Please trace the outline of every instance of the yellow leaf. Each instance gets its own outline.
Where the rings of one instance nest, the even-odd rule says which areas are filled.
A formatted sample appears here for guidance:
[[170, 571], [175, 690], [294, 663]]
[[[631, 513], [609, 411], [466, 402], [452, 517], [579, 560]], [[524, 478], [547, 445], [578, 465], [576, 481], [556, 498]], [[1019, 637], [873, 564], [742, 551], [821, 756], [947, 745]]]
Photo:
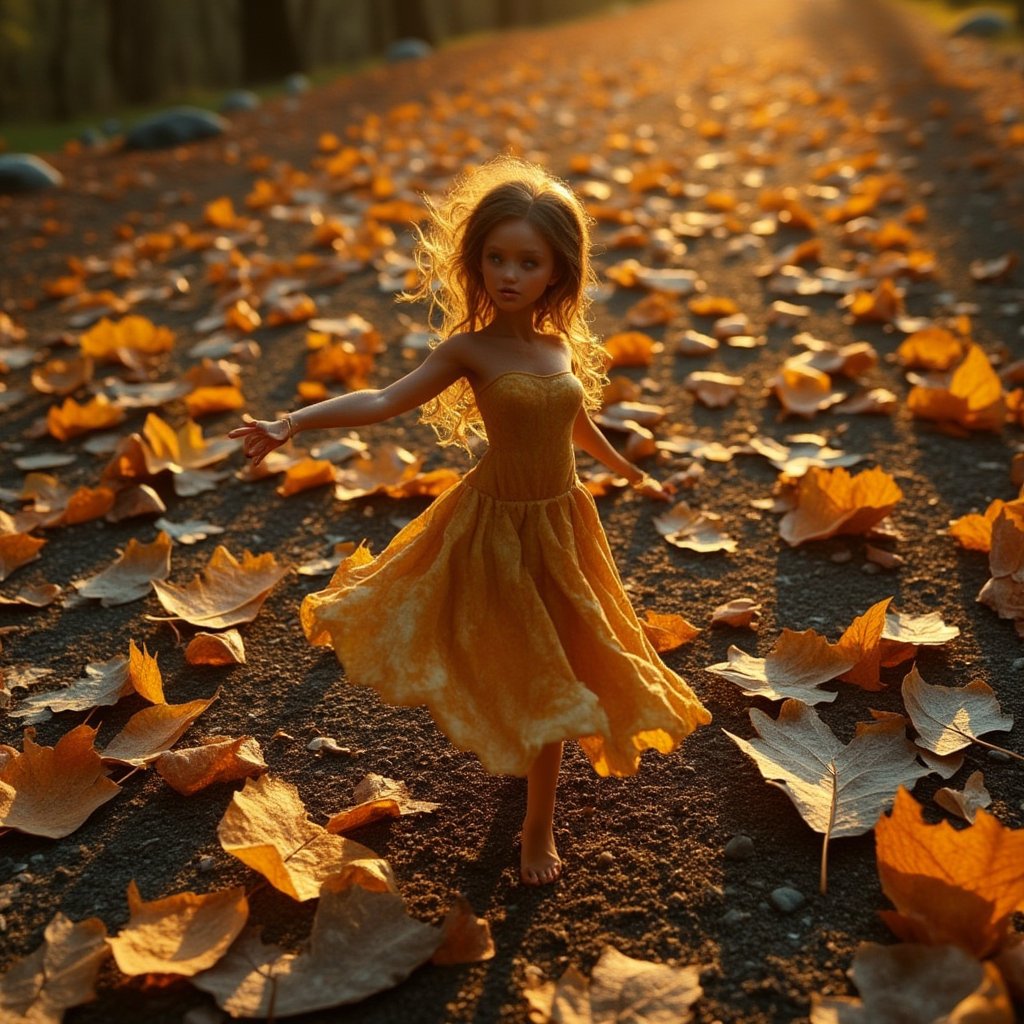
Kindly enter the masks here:
[[127, 892], [130, 918], [125, 927], [108, 941], [118, 967], [123, 974], [133, 976], [154, 973], [191, 977], [213, 966], [221, 958], [244, 927], [249, 915], [248, 902], [242, 886], [203, 895], [186, 892], [147, 902], [142, 899], [135, 880], [130, 880]]
[[216, 696], [206, 700], [197, 700], [178, 705], [160, 704], [146, 708], [132, 716], [122, 729], [110, 742], [102, 753], [103, 762], [137, 766], [145, 765], [153, 761], [174, 744], [190, 727], [197, 717], [215, 701]]
[[267, 769], [260, 746], [254, 738], [246, 736], [235, 739], [217, 737], [200, 746], [162, 753], [155, 763], [156, 770], [176, 791], [187, 796], [217, 782], [233, 781], [257, 775]]

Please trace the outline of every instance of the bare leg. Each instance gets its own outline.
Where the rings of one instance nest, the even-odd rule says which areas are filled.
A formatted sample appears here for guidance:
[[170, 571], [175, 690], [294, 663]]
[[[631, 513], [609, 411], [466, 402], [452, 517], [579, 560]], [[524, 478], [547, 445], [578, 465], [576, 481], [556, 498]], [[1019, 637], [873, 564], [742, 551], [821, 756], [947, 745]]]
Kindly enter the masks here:
[[528, 771], [527, 808], [522, 830], [521, 879], [527, 884], [538, 885], [553, 882], [560, 876], [562, 864], [556, 849], [553, 833], [553, 819], [556, 789], [563, 748], [563, 744], [559, 742], [544, 746]]

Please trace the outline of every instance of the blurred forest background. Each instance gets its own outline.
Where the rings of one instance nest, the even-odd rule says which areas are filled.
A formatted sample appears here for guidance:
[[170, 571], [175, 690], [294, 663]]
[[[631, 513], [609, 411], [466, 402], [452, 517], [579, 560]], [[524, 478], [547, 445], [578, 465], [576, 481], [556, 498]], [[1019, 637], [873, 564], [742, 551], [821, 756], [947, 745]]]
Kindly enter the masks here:
[[125, 105], [142, 105], [192, 93], [279, 81], [289, 74], [358, 63], [384, 54], [391, 42], [412, 37], [436, 44], [455, 36], [565, 19], [608, 7], [608, 0], [0, 0], [0, 120], [33, 118], [64, 119], [109, 112]]

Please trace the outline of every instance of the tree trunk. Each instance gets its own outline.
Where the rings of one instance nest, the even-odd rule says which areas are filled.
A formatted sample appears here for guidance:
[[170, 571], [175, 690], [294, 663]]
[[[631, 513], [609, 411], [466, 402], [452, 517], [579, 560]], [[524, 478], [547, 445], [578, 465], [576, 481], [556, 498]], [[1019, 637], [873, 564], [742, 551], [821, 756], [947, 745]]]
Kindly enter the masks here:
[[395, 28], [396, 38], [417, 38], [436, 45], [437, 41], [436, 34], [433, 30], [430, 18], [422, 0], [392, 0], [392, 22]]
[[56, 9], [52, 48], [50, 52], [49, 71], [51, 90], [52, 114], [59, 119], [69, 119], [73, 112], [69, 86], [68, 62], [70, 47], [70, 0], [59, 0]]
[[158, 98], [161, 88], [159, 65], [157, 58], [159, 37], [162, 30], [161, 5], [160, 0], [108, 0], [109, 32], [109, 63], [117, 90], [122, 99], [130, 103], [146, 103]]
[[242, 0], [239, 4], [239, 31], [242, 53], [242, 74], [245, 84], [251, 84], [276, 80], [295, 72], [305, 70], [289, 17], [286, 0]]

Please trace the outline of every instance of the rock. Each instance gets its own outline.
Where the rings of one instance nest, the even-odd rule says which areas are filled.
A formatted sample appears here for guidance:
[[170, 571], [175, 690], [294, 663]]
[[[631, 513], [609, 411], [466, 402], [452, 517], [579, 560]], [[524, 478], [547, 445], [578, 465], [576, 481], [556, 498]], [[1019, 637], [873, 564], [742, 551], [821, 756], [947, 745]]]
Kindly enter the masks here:
[[773, 890], [769, 895], [768, 899], [771, 905], [779, 912], [789, 914], [801, 908], [806, 901], [804, 895], [797, 890], [787, 886], [782, 886]]
[[721, 922], [727, 927], [734, 927], [749, 919], [751, 916], [750, 912], [742, 911], [736, 908], [731, 908], [722, 915]]
[[951, 36], [956, 37], [968, 36], [988, 38], [1010, 32], [1013, 26], [1009, 18], [996, 10], [978, 10], [967, 14], [957, 22], [950, 32]]
[[754, 844], [752, 839], [748, 836], [744, 834], [738, 834], [731, 837], [724, 847], [724, 855], [727, 860], [738, 861], [745, 861], [751, 858], [754, 854]]
[[1014, 671], [1019, 671], [1024, 670], [1024, 658], [1016, 658], [1012, 663], [1010, 668]]
[[229, 127], [228, 122], [213, 112], [194, 107], [182, 106], [167, 110], [144, 119], [134, 126], [125, 136], [125, 148], [131, 150], [138, 149], [147, 150], [173, 147], [201, 139], [222, 135]]
[[386, 60], [390, 63], [421, 59], [430, 55], [433, 51], [432, 46], [424, 40], [409, 37], [397, 40], [390, 44], [385, 54]]
[[34, 155], [21, 153], [0, 155], [0, 194], [8, 194], [43, 190], [63, 185], [64, 179], [60, 172], [45, 161]]
[[213, 870], [215, 865], [215, 861], [213, 857], [209, 855], [203, 855], [199, 861], [199, 870], [204, 873]]
[[1011, 755], [1004, 751], [1000, 750], [987, 750], [987, 756], [989, 760], [999, 763], [1010, 763], [1013, 759]]
[[228, 93], [221, 102], [219, 109], [221, 113], [228, 113], [252, 110], [258, 108], [262, 102], [258, 94], [250, 90], [238, 89]]
[[599, 869], [606, 870], [614, 864], [616, 859], [613, 853], [609, 851], [602, 851], [597, 857], [595, 863]]
[[310, 87], [310, 81], [308, 77], [301, 73], [294, 73], [286, 77], [284, 83], [285, 91], [290, 96], [298, 96], [307, 92]]

